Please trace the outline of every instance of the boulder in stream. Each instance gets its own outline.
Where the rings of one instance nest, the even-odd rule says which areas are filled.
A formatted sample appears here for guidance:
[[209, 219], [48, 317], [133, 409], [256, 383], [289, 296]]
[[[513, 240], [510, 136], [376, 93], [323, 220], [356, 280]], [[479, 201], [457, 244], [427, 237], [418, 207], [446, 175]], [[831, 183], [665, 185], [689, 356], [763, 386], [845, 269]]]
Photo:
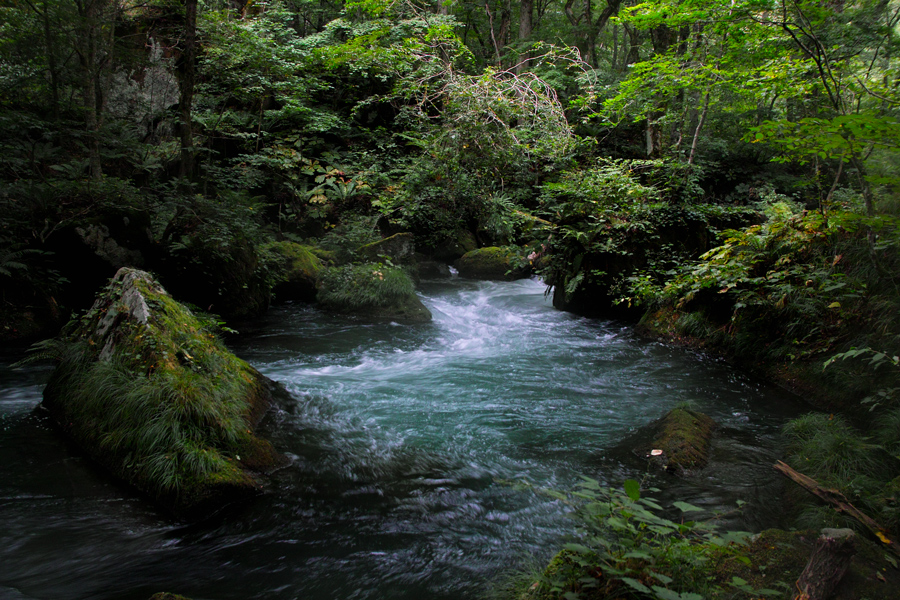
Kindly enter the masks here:
[[531, 273], [531, 266], [519, 248], [513, 247], [486, 247], [468, 252], [455, 263], [461, 277], [473, 279], [510, 281], [528, 277]]
[[640, 455], [649, 457], [651, 461], [671, 473], [684, 475], [704, 467], [708, 461], [711, 439], [716, 426], [715, 421], [707, 415], [685, 407], [676, 407], [651, 426], [649, 430], [656, 432], [651, 436], [652, 442], [648, 445], [643, 445], [637, 450]]
[[323, 268], [322, 260], [314, 253], [314, 248], [288, 241], [280, 241], [265, 246], [263, 250], [272, 254], [277, 257], [279, 264], [279, 271], [273, 292], [276, 300], [281, 301], [290, 301], [294, 300], [310, 302], [315, 300], [317, 293], [319, 276]]
[[404, 269], [376, 263], [366, 263], [326, 269], [323, 271], [319, 293], [317, 298], [321, 307], [332, 312], [357, 315], [366, 318], [381, 320], [394, 320], [407, 323], [430, 322], [432, 315], [415, 293], [415, 286], [411, 278]]
[[198, 317], [172, 298], [147, 272], [123, 267], [98, 296], [88, 314], [67, 324], [57, 348], [59, 363], [45, 389], [43, 404], [64, 431], [93, 460], [179, 516], [190, 517], [230, 501], [260, 491], [265, 474], [284, 460], [268, 442], [253, 433], [272, 400], [272, 382], [224, 347], [215, 334], [215, 324]]

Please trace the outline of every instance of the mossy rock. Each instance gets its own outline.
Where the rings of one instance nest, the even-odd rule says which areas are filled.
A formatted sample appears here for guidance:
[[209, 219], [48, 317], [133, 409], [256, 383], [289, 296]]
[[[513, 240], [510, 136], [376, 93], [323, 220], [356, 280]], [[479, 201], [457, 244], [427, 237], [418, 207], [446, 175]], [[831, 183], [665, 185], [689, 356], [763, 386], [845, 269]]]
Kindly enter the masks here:
[[368, 261], [375, 262], [379, 262], [383, 257], [387, 257], [393, 264], [400, 265], [411, 265], [415, 264], [415, 252], [414, 237], [412, 233], [397, 233], [381, 240], [364, 245], [359, 248], [358, 254]]
[[125, 267], [117, 273], [86, 315], [69, 323], [56, 346], [60, 362], [45, 388], [43, 404], [63, 430], [88, 456], [177, 515], [191, 517], [236, 498], [260, 492], [264, 481], [262, 474], [275, 468], [283, 459], [268, 442], [252, 433], [271, 402], [271, 381], [227, 350], [214, 333], [215, 324], [199, 318], [173, 299], [148, 273]]
[[649, 445], [642, 445], [638, 450], [639, 454], [647, 456], [654, 462], [669, 472], [681, 475], [688, 474], [704, 467], [708, 460], [712, 436], [716, 426], [715, 421], [708, 416], [688, 408], [679, 407], [672, 410], [650, 428], [656, 432]]
[[473, 279], [512, 281], [530, 276], [531, 268], [520, 249], [507, 247], [487, 247], [468, 252], [455, 263], [461, 277]]
[[376, 320], [393, 320], [410, 323], [431, 321], [432, 316], [415, 293], [415, 286], [406, 271], [397, 267], [390, 267], [377, 263], [366, 263], [359, 265], [349, 265], [323, 270], [318, 298], [318, 302], [323, 309], [337, 313], [352, 314]]
[[267, 310], [271, 298], [272, 284], [266, 265], [253, 241], [238, 234], [224, 231], [221, 238], [207, 238], [195, 232], [182, 234], [178, 243], [169, 245], [168, 252], [157, 269], [160, 277], [172, 294], [203, 309], [220, 315], [227, 319], [244, 319], [258, 316]]
[[316, 254], [313, 248], [288, 241], [270, 243], [260, 249], [264, 253], [269, 253], [275, 256], [278, 263], [278, 273], [275, 278], [276, 282], [273, 292], [276, 299], [280, 301], [296, 300], [310, 302], [316, 299], [319, 276], [323, 267], [322, 261]]
[[476, 237], [471, 231], [460, 229], [448, 235], [433, 245], [429, 252], [436, 260], [447, 261], [451, 262], [457, 260], [468, 252], [477, 249], [478, 245]]

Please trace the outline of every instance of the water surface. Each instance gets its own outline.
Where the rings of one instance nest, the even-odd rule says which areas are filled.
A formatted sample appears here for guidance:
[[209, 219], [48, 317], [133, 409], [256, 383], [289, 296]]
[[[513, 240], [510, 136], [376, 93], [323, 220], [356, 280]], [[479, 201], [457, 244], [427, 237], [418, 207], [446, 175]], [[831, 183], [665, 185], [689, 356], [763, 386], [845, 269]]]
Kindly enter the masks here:
[[[270, 494], [192, 525], [173, 524], [136, 495], [112, 482], [62, 441], [44, 416], [35, 411], [46, 369], [0, 370], [0, 597], [54, 599], [137, 599], [165, 589], [199, 599], [299, 598], [478, 599], [498, 578], [530, 560], [546, 561], [573, 530], [568, 506], [541, 490], [570, 490], [583, 474], [613, 484], [634, 476], [664, 489], [664, 498], [686, 500], [714, 512], [730, 511], [739, 498], [750, 506], [728, 524], [752, 529], [775, 524], [778, 515], [765, 508], [777, 482], [771, 467], [779, 452], [777, 431], [799, 408], [789, 395], [701, 356], [639, 338], [624, 324], [582, 318], [554, 310], [539, 281], [500, 283], [454, 280], [424, 283], [421, 295], [435, 317], [431, 324], [407, 326], [326, 315], [311, 306], [281, 306], [245, 328], [233, 349], [292, 394], [264, 423], [276, 447], [293, 457], [292, 464], [275, 475]], [[720, 422], [710, 467], [687, 481], [652, 472], [631, 450], [639, 429], [685, 401]]]

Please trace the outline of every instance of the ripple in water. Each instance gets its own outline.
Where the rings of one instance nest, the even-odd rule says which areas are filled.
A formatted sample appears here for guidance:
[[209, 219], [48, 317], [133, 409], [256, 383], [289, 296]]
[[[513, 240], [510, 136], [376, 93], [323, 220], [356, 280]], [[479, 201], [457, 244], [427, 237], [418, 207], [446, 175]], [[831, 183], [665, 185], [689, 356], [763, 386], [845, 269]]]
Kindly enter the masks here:
[[[730, 510], [739, 498], [762, 507], [773, 482], [770, 465], [777, 456], [777, 430], [794, 409], [784, 395], [712, 361], [634, 337], [628, 327], [612, 322], [586, 319], [553, 310], [540, 282], [527, 280], [509, 283], [451, 281], [425, 284], [423, 296], [435, 319], [427, 325], [370, 324], [324, 314], [304, 305], [274, 309], [237, 343], [235, 351], [292, 393], [265, 423], [275, 445], [293, 457], [292, 464], [275, 475], [272, 494], [185, 528], [162, 519], [144, 502], [114, 484], [62, 443], [42, 415], [30, 413], [40, 398], [33, 374], [4, 376], [0, 404], [0, 506], [8, 525], [0, 533], [0, 596], [15, 598], [142, 598], [164, 589], [199, 598], [398, 598], [478, 598], [495, 578], [529, 559], [547, 560], [573, 528], [565, 506], [539, 489], [570, 489], [583, 474], [613, 483], [643, 473], [647, 467], [621, 442], [680, 402], [690, 402], [719, 421], [724, 433], [715, 444], [712, 463], [700, 477], [682, 481], [660, 477], [653, 482], [674, 496], [715, 511]], [[773, 516], [751, 508], [741, 527], [771, 525]]]

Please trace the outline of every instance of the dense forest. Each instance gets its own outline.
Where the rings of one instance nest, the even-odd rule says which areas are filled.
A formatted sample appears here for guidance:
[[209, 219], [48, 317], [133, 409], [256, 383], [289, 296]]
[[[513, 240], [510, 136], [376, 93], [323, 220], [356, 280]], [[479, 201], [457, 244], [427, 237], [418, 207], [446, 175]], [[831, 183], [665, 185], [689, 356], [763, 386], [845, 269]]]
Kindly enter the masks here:
[[[900, 534], [900, 107], [900, 4], [895, 0], [649, 0], [520, 0], [453, 1], [209, 0], [0, 0], [0, 339], [13, 344], [54, 337], [69, 319], [81, 315], [120, 266], [150, 270], [175, 297], [231, 326], [263, 314], [273, 302], [303, 299], [341, 312], [385, 304], [384, 297], [411, 293], [419, 269], [465, 268], [465, 257], [480, 252], [500, 277], [537, 275], [546, 283], [556, 308], [588, 316], [630, 320], [645, 334], [711, 352], [795, 391], [820, 410], [788, 424], [789, 464], [844, 497], [879, 523], [883, 536]], [[543, 579], [542, 597], [694, 597], [725, 592], [686, 567], [663, 575], [634, 562], [649, 551], [658, 565], [710, 550], [644, 548], [572, 546]], [[682, 526], [652, 515], [638, 491], [626, 485], [626, 493], [597, 489], [615, 509], [585, 518], [595, 524], [624, 510], [632, 542], [646, 529], [685, 534]], [[846, 523], [837, 513], [795, 497], [792, 502], [803, 528]], [[417, 254], [409, 261], [380, 245], [390, 239], [412, 240]], [[598, 563], [618, 584], [590, 582]], [[404, 306], [395, 314], [415, 321], [420, 308]], [[727, 593], [754, 592], [738, 577]]]

